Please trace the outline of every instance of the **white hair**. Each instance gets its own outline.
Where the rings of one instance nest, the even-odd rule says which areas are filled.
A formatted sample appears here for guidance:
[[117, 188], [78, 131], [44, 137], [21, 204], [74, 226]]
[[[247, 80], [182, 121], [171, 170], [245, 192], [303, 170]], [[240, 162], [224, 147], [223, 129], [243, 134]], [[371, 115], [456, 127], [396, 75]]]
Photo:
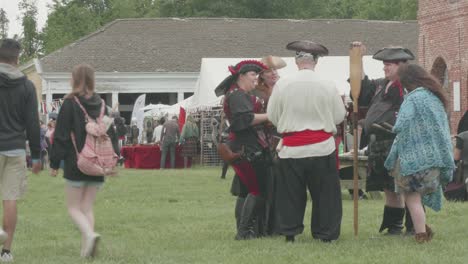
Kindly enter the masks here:
[[318, 60], [318, 57], [314, 57], [313, 55], [309, 56], [305, 56], [297, 57], [295, 58], [296, 64], [315, 64], [313, 65], [317, 64]]

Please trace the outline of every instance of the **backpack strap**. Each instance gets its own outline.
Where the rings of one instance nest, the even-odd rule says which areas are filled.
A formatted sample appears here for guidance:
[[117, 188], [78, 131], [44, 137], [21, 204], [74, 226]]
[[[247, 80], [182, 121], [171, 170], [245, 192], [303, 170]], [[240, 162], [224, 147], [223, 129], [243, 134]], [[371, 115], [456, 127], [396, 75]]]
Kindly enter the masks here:
[[[90, 118], [87, 112], [84, 107], [80, 102], [77, 96], [74, 96], [74, 99], [75, 101], [79, 106], [82, 110], [85, 116], [85, 121], [88, 122], [89, 118]], [[103, 99], [101, 99], [101, 109], [100, 114], [98, 118], [101, 119], [102, 119], [105, 113], [105, 103]]]
[[83, 106], [80, 102], [77, 96], [74, 96], [74, 99], [75, 101], [79, 106], [82, 110], [85, 116], [85, 121], [88, 122], [89, 118], [89, 116], [87, 112]]
[[77, 155], [77, 157], [79, 153], [76, 145], [76, 140], [75, 135], [72, 131], [71, 133], [71, 140], [72, 142]]
[[105, 113], [105, 109], [106, 107], [105, 103], [103, 99], [101, 99], [101, 111], [99, 117], [99, 119], [102, 119]]

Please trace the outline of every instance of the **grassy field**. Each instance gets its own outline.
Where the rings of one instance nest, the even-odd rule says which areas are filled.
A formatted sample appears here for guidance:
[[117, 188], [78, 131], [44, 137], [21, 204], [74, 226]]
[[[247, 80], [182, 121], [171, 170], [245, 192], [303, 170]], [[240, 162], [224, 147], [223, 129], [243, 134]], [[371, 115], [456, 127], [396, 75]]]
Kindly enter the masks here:
[[51, 178], [46, 171], [39, 175], [29, 175], [29, 191], [19, 205], [19, 221], [13, 248], [15, 263], [227, 263], [421, 263], [468, 263], [468, 203], [445, 203], [442, 212], [438, 213], [428, 210], [428, 221], [436, 233], [433, 243], [417, 245], [412, 237], [387, 237], [377, 233], [383, 209], [383, 200], [364, 200], [360, 202], [360, 232], [358, 238], [354, 238], [352, 228], [352, 202], [347, 194], [343, 196], [343, 211], [342, 234], [337, 243], [325, 244], [313, 240], [310, 233], [310, 203], [305, 220], [306, 231], [292, 244], [286, 244], [283, 237], [259, 239], [250, 241], [235, 241], [234, 198], [228, 193], [233, 173], [229, 172], [227, 181], [219, 179], [220, 168], [195, 168], [190, 170], [122, 170], [118, 178], [108, 180], [98, 197], [95, 210], [96, 218], [96, 229], [102, 236], [98, 257], [91, 262], [79, 258], [80, 240], [78, 231], [71, 222], [64, 207], [63, 178]]

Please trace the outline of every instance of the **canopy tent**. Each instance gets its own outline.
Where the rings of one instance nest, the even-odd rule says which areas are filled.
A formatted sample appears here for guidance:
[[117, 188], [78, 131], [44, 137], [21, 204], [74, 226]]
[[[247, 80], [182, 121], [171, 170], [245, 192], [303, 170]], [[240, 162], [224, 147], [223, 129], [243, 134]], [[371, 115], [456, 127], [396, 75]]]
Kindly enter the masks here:
[[[155, 117], [159, 117], [167, 115], [167, 116], [171, 116], [178, 115], [180, 111], [180, 107], [185, 108], [189, 105], [193, 97], [193, 96], [190, 97], [176, 104], [172, 105], [165, 105], [161, 104], [151, 105], [151, 104], [141, 109], [147, 108], [152, 110], [145, 112], [145, 117], [151, 116]], [[155, 107], [155, 106], [159, 106], [160, 107]]]
[[144, 107], [139, 109], [140, 110], [146, 111], [149, 110], [155, 111], [159, 111], [166, 108], [170, 107], [170, 105], [160, 104], [150, 104]]
[[[243, 60], [249, 58], [203, 58], [201, 64], [200, 75], [195, 87], [194, 95], [188, 99], [190, 100], [185, 107], [189, 110], [207, 107], [219, 106], [222, 97], [216, 97], [214, 91], [217, 85], [226, 77], [230, 74], [227, 68], [230, 65], [234, 65]], [[349, 95], [350, 86], [347, 81], [349, 74], [349, 56], [328, 56], [320, 58], [316, 68], [316, 72], [326, 79], [332, 80], [336, 83], [339, 93], [345, 95]], [[371, 79], [383, 77], [383, 65], [381, 61], [374, 60], [371, 56], [363, 56], [364, 71]], [[284, 60], [288, 63], [286, 67], [278, 71], [280, 76], [284, 77], [290, 74], [298, 71], [294, 57], [285, 57]]]

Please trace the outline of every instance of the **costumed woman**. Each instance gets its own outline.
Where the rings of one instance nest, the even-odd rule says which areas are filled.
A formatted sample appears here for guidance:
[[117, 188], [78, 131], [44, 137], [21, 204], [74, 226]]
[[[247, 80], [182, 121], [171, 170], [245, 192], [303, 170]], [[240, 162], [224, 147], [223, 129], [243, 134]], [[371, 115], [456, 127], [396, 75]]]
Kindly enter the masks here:
[[416, 241], [420, 243], [429, 242], [433, 236], [432, 230], [426, 223], [426, 216], [422, 203], [438, 212], [442, 207], [442, 187], [451, 181], [454, 168], [449, 123], [446, 111], [449, 103], [445, 92], [438, 80], [418, 65], [412, 64], [399, 66], [398, 73], [401, 83], [409, 92], [401, 106], [393, 131], [397, 134], [385, 163], [385, 167], [390, 170], [392, 175], [395, 179], [395, 192], [402, 195], [410, 212], [414, 225]]
[[254, 228], [255, 218], [264, 206], [264, 197], [266, 190], [265, 180], [267, 175], [267, 165], [265, 161], [266, 154], [268, 150], [268, 143], [264, 132], [254, 127], [267, 121], [267, 115], [264, 113], [259, 113], [263, 108], [262, 101], [255, 96], [249, 94], [256, 86], [258, 73], [267, 69], [267, 66], [259, 61], [253, 60], [246, 60], [238, 63], [237, 65], [229, 67], [230, 75], [221, 82], [215, 90], [217, 96], [224, 95], [223, 107], [224, 113], [230, 124], [229, 129], [229, 139], [227, 145], [233, 153], [241, 153], [240, 158], [234, 161], [230, 160], [231, 165], [243, 184], [247, 187], [248, 193], [243, 203], [236, 238], [238, 240], [257, 238]]

